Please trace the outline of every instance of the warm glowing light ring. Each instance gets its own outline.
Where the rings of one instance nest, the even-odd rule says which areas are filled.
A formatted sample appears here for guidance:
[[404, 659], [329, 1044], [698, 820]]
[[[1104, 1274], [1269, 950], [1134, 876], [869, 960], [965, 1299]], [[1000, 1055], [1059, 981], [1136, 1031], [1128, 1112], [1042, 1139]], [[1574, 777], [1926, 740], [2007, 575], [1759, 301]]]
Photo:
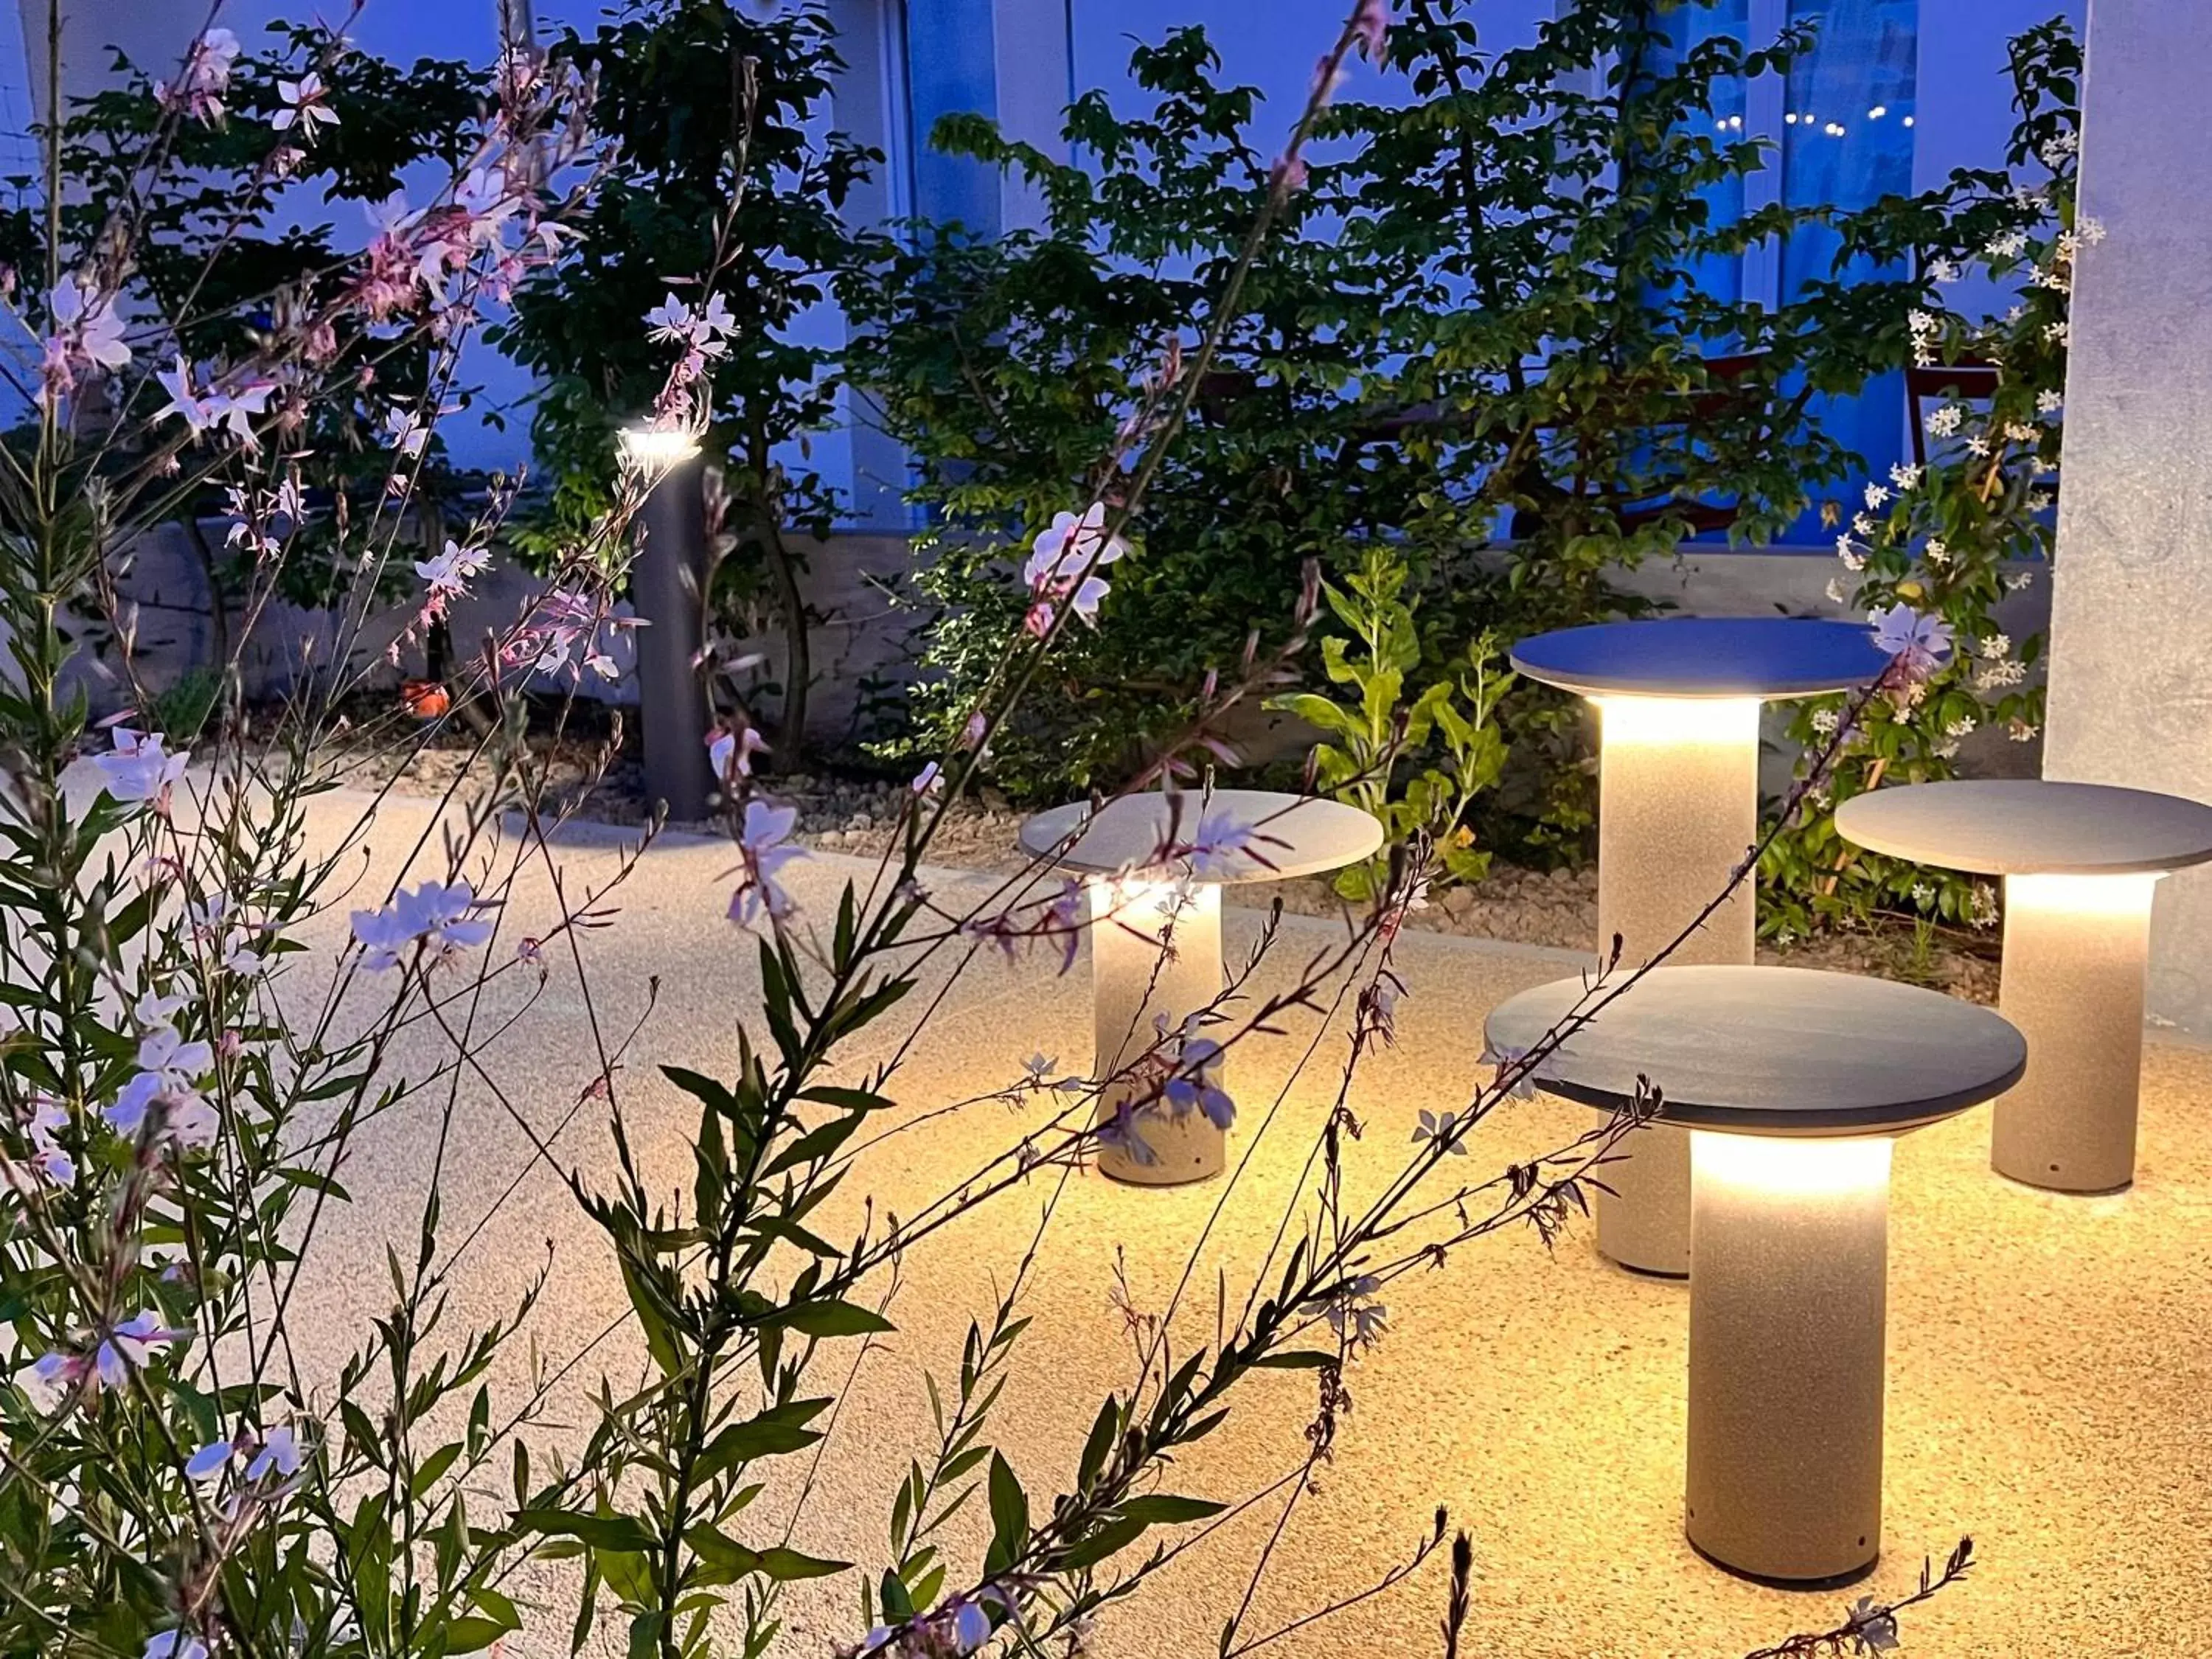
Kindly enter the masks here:
[[1761, 702], [1756, 698], [1677, 698], [1609, 695], [1589, 699], [1600, 710], [1603, 741], [1607, 744], [1728, 745], [1756, 744]]
[[1693, 1128], [1692, 1153], [1697, 1181], [1712, 1183], [1715, 1191], [1765, 1200], [1814, 1200], [1886, 1191], [1890, 1175], [1892, 1139], [1887, 1137], [1771, 1138]]
[[2053, 915], [2076, 915], [2087, 917], [2140, 917], [2149, 913], [2156, 884], [2165, 872], [2133, 872], [2107, 875], [2017, 873], [2005, 877], [2008, 903]]
[[697, 434], [685, 429], [661, 428], [634, 428], [623, 429], [617, 438], [623, 462], [643, 471], [662, 471], [696, 456], [701, 452]]

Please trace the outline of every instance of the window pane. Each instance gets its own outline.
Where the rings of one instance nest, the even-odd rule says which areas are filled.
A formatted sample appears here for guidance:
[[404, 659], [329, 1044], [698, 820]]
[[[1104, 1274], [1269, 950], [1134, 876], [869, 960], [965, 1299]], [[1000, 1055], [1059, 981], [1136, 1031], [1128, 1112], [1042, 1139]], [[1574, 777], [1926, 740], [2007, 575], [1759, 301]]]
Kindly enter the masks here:
[[957, 221], [974, 234], [995, 237], [1000, 228], [999, 175], [971, 160], [945, 156], [929, 146], [930, 135], [939, 117], [957, 112], [996, 113], [997, 98], [994, 21], [990, 0], [906, 0], [915, 203], [919, 214], [940, 222]]
[[[1687, 6], [1662, 13], [1654, 20], [1670, 44], [1659, 66], [1663, 74], [1700, 45], [1719, 37], [1740, 42], [1747, 38], [1749, 0], [1719, 0], [1709, 6]], [[1739, 142], [1747, 136], [1747, 83], [1738, 76], [1717, 82], [1711, 88], [1712, 107], [1702, 116], [1694, 118], [1717, 145]], [[1688, 274], [1698, 289], [1717, 300], [1732, 304], [1743, 297], [1742, 258], [1731, 255], [1709, 255], [1692, 262]], [[1743, 178], [1734, 175], [1699, 191], [1699, 198], [1707, 206], [1711, 227], [1732, 225], [1742, 217], [1746, 205]]]
[[[1866, 206], [1885, 193], [1905, 193], [1911, 187], [1916, 82], [1917, 0], [1790, 0], [1790, 21], [1817, 28], [1814, 46], [1791, 66], [1784, 136], [1784, 198], [1790, 205]], [[1838, 245], [1832, 233], [1816, 228], [1793, 235], [1784, 258], [1785, 293], [1808, 278], [1826, 276]]]

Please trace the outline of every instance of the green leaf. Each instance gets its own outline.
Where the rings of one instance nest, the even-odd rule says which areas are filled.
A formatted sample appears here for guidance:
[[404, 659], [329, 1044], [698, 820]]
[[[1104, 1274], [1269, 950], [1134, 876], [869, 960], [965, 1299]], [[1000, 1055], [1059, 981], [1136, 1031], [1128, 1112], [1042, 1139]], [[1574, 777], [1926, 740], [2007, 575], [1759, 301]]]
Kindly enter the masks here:
[[709, 1443], [695, 1465], [695, 1478], [703, 1483], [732, 1468], [763, 1456], [786, 1455], [800, 1450], [822, 1439], [822, 1433], [805, 1425], [834, 1402], [827, 1397], [795, 1401], [767, 1410], [746, 1421], [725, 1427]]
[[1002, 1453], [993, 1451], [988, 1480], [988, 1501], [994, 1528], [993, 1538], [986, 1557], [986, 1571], [994, 1573], [1006, 1571], [1018, 1559], [1028, 1540], [1030, 1526], [1028, 1501], [1022, 1486]]
[[805, 1335], [819, 1338], [848, 1337], [894, 1331], [896, 1326], [879, 1314], [842, 1300], [824, 1299], [797, 1303], [778, 1310], [759, 1322], [764, 1326], [787, 1328]]
[[1126, 1518], [1141, 1520], [1148, 1525], [1181, 1523], [1209, 1518], [1224, 1511], [1228, 1506], [1222, 1503], [1182, 1496], [1155, 1494], [1132, 1498], [1119, 1506], [1119, 1512]]
[[702, 1524], [687, 1530], [684, 1540], [710, 1571], [701, 1582], [727, 1583], [750, 1576], [762, 1576], [778, 1582], [791, 1582], [828, 1576], [848, 1570], [851, 1564], [813, 1557], [781, 1546], [757, 1551], [736, 1542], [711, 1527]]
[[598, 1550], [644, 1553], [652, 1550], [657, 1541], [641, 1522], [629, 1516], [551, 1510], [523, 1510], [514, 1517], [514, 1525], [521, 1531], [574, 1538]]

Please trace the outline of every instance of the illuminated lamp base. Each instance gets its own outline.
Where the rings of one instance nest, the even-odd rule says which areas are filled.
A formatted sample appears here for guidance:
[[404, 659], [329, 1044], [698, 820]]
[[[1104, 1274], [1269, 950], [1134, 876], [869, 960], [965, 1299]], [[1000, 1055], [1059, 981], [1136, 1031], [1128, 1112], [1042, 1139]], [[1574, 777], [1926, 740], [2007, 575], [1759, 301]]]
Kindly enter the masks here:
[[2014, 875], [2008, 878], [2000, 1011], [2027, 1037], [2028, 1056], [2024, 1077], [1994, 1108], [1991, 1163], [1996, 1171], [2021, 1183], [2063, 1192], [2098, 1194], [2124, 1188], [2133, 1182], [2148, 933], [2154, 875]]
[[[1623, 941], [1619, 972], [1629, 973], [1667, 945], [1725, 887], [1757, 836], [1759, 702], [1749, 698], [1701, 699], [1613, 696], [1599, 699], [1601, 739], [1599, 825], [1599, 949], [1602, 960], [1617, 933]], [[1595, 1194], [1597, 1247], [1611, 1261], [1644, 1273], [1678, 1278], [1689, 1273], [1690, 1151], [1684, 1131], [1655, 1124], [1626, 1137], [1599, 1176], [1613, 1191]], [[1745, 965], [1753, 962], [1756, 900], [1746, 882], [1668, 960], [1670, 965]]]
[[1114, 1123], [1125, 1101], [1142, 1100], [1133, 1123], [1149, 1159], [1121, 1145], [1101, 1145], [1097, 1158], [1101, 1173], [1132, 1185], [1165, 1186], [1201, 1181], [1220, 1173], [1225, 1164], [1226, 1134], [1198, 1111], [1173, 1115], [1158, 1099], [1161, 1071], [1141, 1060], [1160, 1041], [1156, 1019], [1164, 1015], [1172, 1033], [1187, 1016], [1211, 1006], [1223, 988], [1219, 887], [1216, 885], [1103, 880], [1091, 884], [1095, 1035], [1093, 1075], [1103, 1079], [1133, 1065], [1132, 1075], [1109, 1084], [1100, 1097], [1098, 1122]]
[[1846, 1581], [1874, 1565], [1880, 1549], [1883, 1438], [1887, 1228], [1890, 1141], [1881, 1138], [1780, 1139], [1692, 1130], [1694, 1273], [1691, 1285], [1686, 1530], [1692, 1545], [1714, 1562], [1751, 1578], [1797, 1585]]

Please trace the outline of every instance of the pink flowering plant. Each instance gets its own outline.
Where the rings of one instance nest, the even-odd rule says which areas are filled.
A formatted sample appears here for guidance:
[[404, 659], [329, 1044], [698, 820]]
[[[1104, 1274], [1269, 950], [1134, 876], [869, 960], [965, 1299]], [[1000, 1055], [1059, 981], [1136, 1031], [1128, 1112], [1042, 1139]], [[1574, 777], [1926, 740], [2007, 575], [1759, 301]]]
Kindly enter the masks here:
[[[213, 21], [168, 73], [99, 98], [53, 135], [45, 198], [10, 219], [3, 373], [27, 415], [0, 447], [0, 608], [14, 669], [0, 695], [0, 834], [11, 873], [0, 895], [10, 1012], [0, 1108], [0, 1648], [140, 1655], [472, 1651], [520, 1622], [497, 1576], [525, 1551], [500, 1525], [473, 1528], [463, 1489], [541, 1404], [528, 1375], [495, 1420], [483, 1373], [538, 1287], [475, 1329], [446, 1329], [445, 1284], [463, 1247], [441, 1235], [434, 1179], [412, 1250], [389, 1255], [391, 1310], [313, 1369], [295, 1346], [294, 1297], [347, 1193], [340, 1173], [367, 1125], [425, 1097], [448, 1129], [466, 1042], [416, 1077], [386, 1067], [395, 1038], [532, 969], [489, 955], [503, 884], [482, 805], [456, 811], [450, 839], [394, 872], [344, 861], [361, 827], [321, 813], [333, 766], [319, 742], [385, 654], [364, 631], [380, 592], [406, 591], [400, 631], [420, 638], [483, 571], [508, 490], [426, 544], [422, 489], [467, 340], [523, 273], [550, 255], [593, 172], [574, 83], [519, 51], [482, 82], [481, 102], [431, 66], [414, 94], [445, 111], [434, 143], [355, 132], [398, 78], [325, 28], [293, 30], [263, 56]], [[198, 731], [164, 728], [127, 586], [135, 547], [160, 524], [213, 512], [232, 561], [217, 705]], [[605, 577], [636, 489], [572, 550], [568, 581], [490, 641], [473, 689], [496, 710], [516, 665], [578, 659], [606, 617]], [[245, 645], [315, 549], [325, 552], [331, 630], [293, 702], [251, 727], [237, 692]], [[270, 228], [323, 183], [377, 205], [350, 233]], [[394, 174], [442, 167], [404, 200]]]
[[[1355, 1204], [1343, 1178], [1361, 1062], [1395, 1037], [1400, 932], [1440, 864], [1433, 837], [1410, 837], [1361, 911], [1286, 976], [1264, 977], [1280, 916], [1209, 1005], [1167, 1020], [1109, 1077], [1067, 1073], [1040, 1054], [1002, 1088], [913, 1112], [895, 1091], [951, 979], [988, 951], [1036, 973], [1069, 970], [1085, 927], [1146, 925], [1036, 861], [999, 881], [940, 889], [926, 855], [1024, 695], [1114, 595], [1109, 574], [1221, 343], [1218, 325], [1164, 356], [1084, 501], [1026, 550], [1027, 602], [949, 744], [915, 775], [888, 854], [823, 902], [790, 807], [763, 792], [743, 725], [711, 740], [732, 856], [726, 921], [757, 944], [759, 994], [738, 1000], [726, 1069], [661, 1069], [697, 1111], [675, 1191], [641, 1150], [631, 1075], [653, 1042], [652, 986], [626, 1033], [593, 988], [592, 948], [657, 830], [642, 831], [588, 884], [568, 878], [540, 766], [514, 738], [523, 686], [612, 677], [631, 520], [661, 474], [639, 457], [453, 680], [496, 785], [448, 796], [403, 848], [369, 845], [378, 803], [342, 794], [328, 738], [387, 655], [367, 641], [379, 580], [410, 578], [400, 641], [427, 635], [498, 558], [510, 487], [424, 537], [414, 498], [469, 337], [565, 238], [600, 168], [576, 112], [587, 89], [520, 46], [504, 57], [441, 185], [381, 206], [361, 240], [217, 349], [196, 298], [150, 287], [130, 193], [79, 235], [57, 187], [45, 210], [44, 283], [13, 308], [30, 428], [0, 450], [0, 608], [17, 672], [0, 686], [0, 933], [11, 1020], [0, 1049], [0, 1649], [160, 1659], [454, 1654], [611, 1637], [639, 1659], [769, 1651], [799, 1581], [849, 1577], [848, 1654], [939, 1659], [986, 1648], [1079, 1652], [1100, 1613], [1248, 1513], [1273, 1524], [1234, 1571], [1255, 1587], [1345, 1424], [1347, 1371], [1390, 1339], [1389, 1287], [1479, 1237], [1526, 1224], [1548, 1241], [1579, 1212], [1595, 1165], [1651, 1115], [1652, 1099], [1544, 1154], [1484, 1170], [1469, 1142], [1633, 976], [1608, 963], [1576, 1012], [1448, 1111], [1403, 1118], [1402, 1163]], [[1141, 1310], [1121, 1286], [1133, 1354], [1063, 1468], [1018, 1474], [992, 1426], [1022, 1335], [1036, 1248], [1011, 1264], [995, 1306], [969, 1325], [957, 1374], [930, 1382], [930, 1433], [887, 1457], [844, 1411], [859, 1365], [890, 1331], [902, 1267], [981, 1206], [1013, 1197], [1051, 1224], [1060, 1198], [1103, 1141], [1134, 1150], [1163, 1119], [1293, 1133], [1224, 1085], [1224, 1058], [1303, 1011], [1336, 1036], [1328, 1110], [1288, 1197], [1254, 1197], [1236, 1170], [1220, 1200], [1282, 1206], [1241, 1308], [1224, 1288], [1210, 1340], [1185, 1340], [1196, 1254], [1164, 1307]], [[218, 707], [192, 737], [160, 726], [118, 575], [137, 538], [216, 489], [252, 562]], [[1279, 647], [1222, 664], [1138, 786], [1168, 785], [1166, 826], [1122, 874], [1189, 882], [1276, 857], [1284, 832], [1211, 798], [1225, 718], [1285, 684], [1322, 602], [1309, 568]], [[270, 154], [339, 143], [353, 113], [338, 36], [284, 64], [272, 103], [241, 91], [238, 40], [213, 24], [145, 96], [154, 131], [128, 176], [157, 188], [187, 133], [258, 118]], [[276, 714], [242, 703], [238, 662], [308, 526], [322, 526], [352, 574], [317, 671]], [[678, 438], [699, 434], [725, 341], [732, 233], [635, 319], [665, 367], [636, 416]], [[533, 1340], [552, 1268], [509, 1200], [542, 1167], [611, 1259], [629, 1306], [599, 1341], [550, 1357]], [[873, 1146], [988, 1107], [1017, 1117], [958, 1182], [894, 1215], [872, 1203], [832, 1242], [831, 1202]], [[1311, 1383], [1311, 1414], [1274, 1478], [1215, 1496], [1185, 1491], [1188, 1451], [1281, 1371]], [[361, 414], [364, 372], [382, 351], [428, 352], [423, 394], [378, 414], [384, 474], [365, 502], [310, 489], [300, 470], [331, 404]], [[1313, 95], [1275, 158], [1216, 313], [1228, 317], [1272, 224], [1304, 176], [1304, 146], [1340, 73], [1386, 55], [1389, 8], [1357, 0], [1322, 59]], [[866, 1568], [799, 1547], [826, 1441], [859, 1431], [883, 1478], [885, 1544]], [[498, 1041], [547, 997], [591, 1075], [548, 1128]], [[426, 1172], [411, 1214], [352, 1215], [347, 1181], [400, 1137]], [[1813, 1643], [1894, 1644], [1896, 1612], [1965, 1573], [1966, 1553], [1904, 1604], [1864, 1601]], [[364, 1261], [389, 1295], [358, 1329], [315, 1316], [317, 1282], [359, 1291]], [[1246, 1653], [1362, 1596], [1267, 1624], [1247, 1592], [1220, 1648]], [[468, 1277], [491, 1255], [525, 1265], [497, 1313], [460, 1316]], [[1885, 695], [1925, 679], [1942, 641], [1907, 615]], [[477, 1146], [464, 1104], [488, 1100], [528, 1144], [505, 1169]], [[1363, 1595], [1405, 1583], [1444, 1547], [1441, 1510]], [[1465, 1534], [1453, 1552], [1446, 1645], [1470, 1615]], [[495, 1194], [468, 1227], [445, 1219], [461, 1173]], [[581, 1154], [562, 1133], [584, 1114], [605, 1123], [607, 1156]], [[397, 720], [353, 738], [402, 750], [422, 737]]]

